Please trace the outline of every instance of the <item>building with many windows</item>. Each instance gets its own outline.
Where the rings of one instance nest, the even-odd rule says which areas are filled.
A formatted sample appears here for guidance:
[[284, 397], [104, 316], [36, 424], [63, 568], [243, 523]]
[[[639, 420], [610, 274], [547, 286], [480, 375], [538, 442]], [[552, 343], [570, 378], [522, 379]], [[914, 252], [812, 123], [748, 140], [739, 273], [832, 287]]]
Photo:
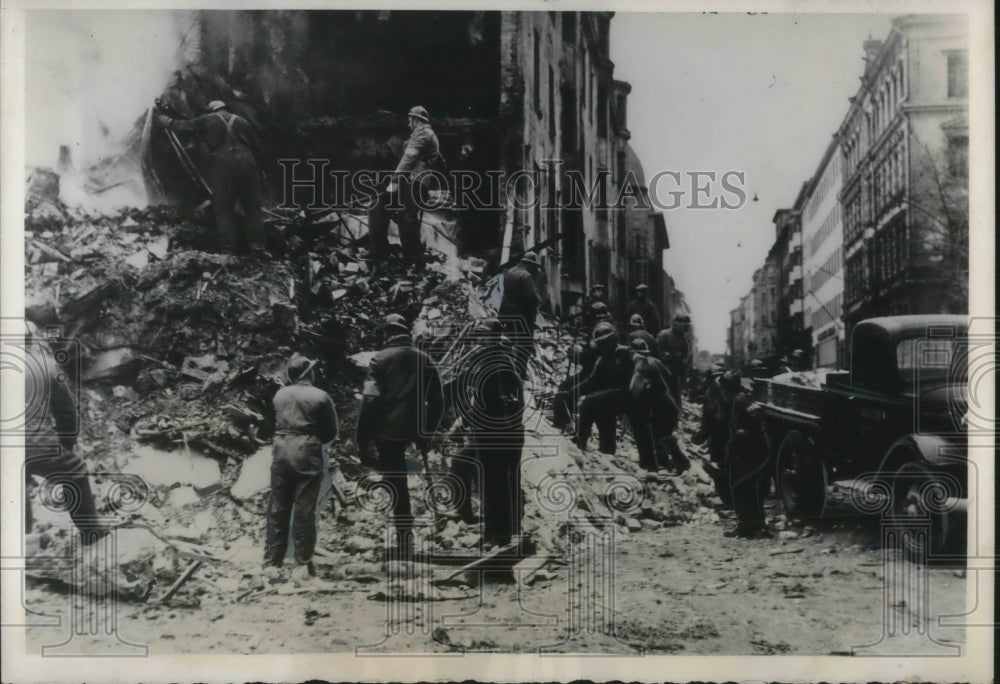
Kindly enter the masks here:
[[889, 37], [865, 42], [865, 66], [861, 84], [838, 131], [843, 165], [842, 208], [845, 276], [842, 311], [848, 332], [860, 320], [874, 316], [915, 313], [962, 313], [968, 310], [968, 18], [955, 15], [907, 15], [893, 20]]
[[839, 194], [842, 186], [841, 157], [836, 137], [828, 146], [813, 177], [807, 185], [802, 212], [802, 230], [804, 285], [804, 324], [811, 329], [813, 362], [816, 367], [843, 367], [845, 332], [842, 320], [843, 274], [843, 229], [840, 210]]

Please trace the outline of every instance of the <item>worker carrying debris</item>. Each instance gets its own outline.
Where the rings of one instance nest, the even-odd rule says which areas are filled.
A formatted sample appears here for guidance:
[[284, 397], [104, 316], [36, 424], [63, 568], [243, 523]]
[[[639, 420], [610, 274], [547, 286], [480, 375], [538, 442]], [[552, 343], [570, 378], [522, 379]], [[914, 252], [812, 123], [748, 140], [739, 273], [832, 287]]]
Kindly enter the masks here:
[[216, 100], [209, 103], [208, 113], [190, 120], [174, 119], [162, 113], [157, 115], [158, 122], [169, 130], [200, 134], [211, 161], [208, 177], [218, 238], [222, 248], [233, 253], [250, 253], [256, 256], [266, 256], [263, 245], [263, 225], [261, 219], [261, 188], [257, 160], [262, 158], [260, 146], [253, 125], [242, 117], [228, 110], [224, 102]]
[[667, 441], [680, 413], [680, 407], [674, 403], [669, 387], [669, 371], [664, 364], [651, 353], [646, 340], [637, 337], [629, 344], [634, 365], [628, 391], [626, 415], [639, 455], [640, 468], [653, 472], [668, 466]]
[[643, 318], [645, 329], [652, 335], [656, 335], [660, 330], [660, 314], [656, 306], [652, 301], [648, 299], [648, 286], [645, 284], [639, 284], [634, 289], [635, 297], [629, 304], [627, 310], [627, 315], [630, 319], [632, 315], [638, 314]]
[[634, 314], [630, 317], [629, 324], [629, 330], [624, 341], [625, 346], [631, 347], [634, 341], [638, 339], [643, 341], [646, 345], [647, 351], [655, 355], [657, 350], [657, 343], [652, 334], [645, 329], [645, 324], [640, 314]]
[[518, 263], [506, 271], [503, 278], [503, 292], [498, 314], [508, 335], [513, 343], [517, 368], [521, 378], [525, 377], [528, 360], [534, 355], [534, 331], [540, 300], [539, 290], [536, 281], [540, 266], [539, 255], [534, 252], [525, 253]]
[[[396, 529], [397, 546], [390, 554], [412, 552], [412, 531], [413, 520], [407, 481], [406, 449], [412, 442], [425, 454], [443, 417], [444, 397], [439, 372], [429, 356], [412, 345], [409, 328], [404, 318], [398, 314], [388, 314], [383, 323], [384, 347], [371, 361], [356, 419], [356, 441], [362, 461], [380, 471], [386, 484], [391, 488], [394, 505], [392, 519]], [[377, 449], [378, 459], [372, 452], [373, 445]]]
[[737, 517], [737, 525], [735, 529], [724, 534], [731, 537], [754, 538], [773, 536], [766, 524], [765, 513], [763, 503], [769, 487], [770, 459], [762, 422], [762, 406], [752, 400], [748, 392], [743, 389], [740, 374], [736, 371], [727, 371], [720, 380], [724, 412], [728, 418], [729, 438], [726, 444], [724, 465], [730, 485], [733, 508]]
[[610, 323], [599, 323], [593, 331], [593, 342], [598, 354], [590, 374], [580, 382], [576, 390], [580, 394], [579, 413], [575, 443], [582, 450], [586, 450], [591, 430], [596, 423], [599, 434], [599, 451], [613, 456], [617, 446], [617, 416], [623, 409], [623, 401], [628, 389], [632, 374], [632, 360], [628, 349], [618, 346], [618, 333]]
[[452, 469], [463, 483], [466, 495], [459, 505], [460, 515], [467, 520], [471, 520], [471, 481], [478, 478], [482, 504], [484, 548], [508, 545], [514, 536], [520, 535], [522, 513], [520, 460], [525, 439], [523, 421], [524, 402], [522, 382], [517, 372], [508, 338], [502, 334], [502, 323], [496, 318], [487, 318], [478, 323], [474, 332], [478, 346], [464, 361], [456, 376], [456, 385], [461, 393], [456, 403], [457, 412], [470, 431], [470, 447], [453, 460]]
[[315, 574], [312, 558], [316, 542], [316, 509], [324, 468], [322, 447], [338, 437], [338, 418], [330, 395], [313, 385], [313, 369], [316, 362], [296, 353], [287, 362], [286, 373], [287, 384], [274, 395], [275, 427], [271, 473], [271, 498], [268, 517], [268, 531], [264, 562], [265, 566], [282, 567], [291, 527], [296, 563], [307, 568], [309, 576]]
[[423, 106], [415, 106], [408, 111], [408, 123], [410, 134], [392, 179], [384, 191], [378, 194], [369, 216], [369, 251], [372, 259], [381, 260], [389, 256], [388, 227], [391, 210], [397, 211], [396, 218], [404, 260], [418, 265], [422, 264], [421, 221], [421, 206], [425, 206], [428, 200], [426, 182], [428, 178], [420, 175], [425, 171], [438, 169], [443, 163], [438, 140], [430, 124], [428, 112]]
[[[25, 460], [25, 472], [30, 481], [31, 475], [43, 478], [43, 498], [57, 507], [66, 509], [80, 533], [83, 545], [90, 545], [108, 534], [108, 528], [98, 519], [95, 498], [90, 484], [87, 466], [75, 451], [79, 425], [78, 408], [68, 384], [70, 380], [58, 365], [48, 344], [40, 338], [36, 326], [28, 321], [25, 337], [25, 389], [26, 407], [23, 416], [26, 435]], [[26, 533], [32, 532], [33, 520], [29, 498], [25, 496], [25, 515]], [[58, 494], [52, 491], [54, 487], [62, 487]]]

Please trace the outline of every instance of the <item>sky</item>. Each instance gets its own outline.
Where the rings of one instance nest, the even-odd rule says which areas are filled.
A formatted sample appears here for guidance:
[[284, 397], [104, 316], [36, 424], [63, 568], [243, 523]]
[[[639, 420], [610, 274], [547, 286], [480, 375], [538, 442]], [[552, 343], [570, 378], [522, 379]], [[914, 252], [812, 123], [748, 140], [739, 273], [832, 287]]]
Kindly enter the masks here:
[[[699, 347], [716, 353], [725, 351], [729, 312], [750, 289], [753, 272], [762, 265], [774, 238], [774, 211], [792, 205], [802, 184], [814, 174], [822, 155], [846, 113], [849, 99], [857, 90], [863, 67], [863, 41], [869, 37], [884, 39], [890, 30], [889, 16], [871, 14], [721, 14], [617, 12], [611, 22], [610, 48], [615, 78], [632, 84], [627, 113], [632, 145], [643, 164], [647, 181], [659, 171], [743, 171], [748, 201], [741, 209], [670, 209], [665, 212], [670, 244], [663, 263], [690, 305]], [[665, 177], [659, 196], [678, 188], [669, 177]]]

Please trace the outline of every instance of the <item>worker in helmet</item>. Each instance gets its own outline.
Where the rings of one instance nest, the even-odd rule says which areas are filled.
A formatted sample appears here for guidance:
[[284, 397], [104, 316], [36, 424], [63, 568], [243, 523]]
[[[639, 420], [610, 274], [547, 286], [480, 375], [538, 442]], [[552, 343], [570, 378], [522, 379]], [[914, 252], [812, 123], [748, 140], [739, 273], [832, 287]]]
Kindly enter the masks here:
[[536, 319], [541, 298], [537, 281], [541, 266], [539, 255], [533, 251], [523, 255], [519, 262], [504, 273], [503, 280], [503, 291], [498, 315], [504, 325], [505, 331], [514, 346], [516, 363], [520, 377], [525, 378], [528, 360], [534, 355], [534, 335]]
[[642, 317], [645, 328], [651, 335], [656, 335], [660, 330], [660, 313], [653, 301], [648, 298], [648, 293], [649, 287], [645, 284], [639, 284], [634, 289], [635, 298], [629, 304], [626, 312], [630, 319], [633, 314], [638, 314]]
[[615, 454], [617, 443], [617, 416], [625, 408], [624, 401], [632, 374], [633, 363], [629, 349], [618, 346], [618, 337], [613, 325], [599, 322], [593, 333], [593, 343], [598, 355], [588, 376], [575, 387], [580, 396], [578, 421], [575, 442], [581, 450], [586, 450], [592, 427], [596, 424], [599, 432], [599, 451], [611, 455]]
[[583, 326], [588, 335], [591, 333], [594, 327], [599, 320], [611, 320], [611, 313], [606, 294], [606, 289], [603, 284], [597, 283], [591, 287], [590, 294], [583, 303], [581, 313]]
[[[385, 483], [393, 490], [394, 508], [392, 514], [396, 532], [397, 546], [389, 553], [407, 553], [412, 550], [412, 517], [407, 482], [406, 449], [412, 442], [425, 454], [444, 414], [444, 397], [438, 370], [428, 355], [413, 346], [408, 325], [400, 314], [389, 314], [383, 321], [384, 348], [371, 360], [361, 402], [356, 418], [356, 440], [362, 461], [382, 471]], [[373, 445], [377, 451], [378, 457], [373, 453]]]
[[485, 547], [506, 545], [520, 533], [523, 508], [520, 465], [525, 436], [523, 421], [524, 402], [522, 382], [517, 372], [509, 342], [503, 334], [502, 324], [497, 318], [487, 318], [477, 324], [473, 335], [478, 344], [457, 370], [456, 381], [459, 391], [456, 401], [456, 410], [470, 434], [469, 444], [452, 462], [453, 471], [462, 483], [465, 496], [459, 503], [459, 515], [468, 522], [472, 520], [470, 486], [473, 480], [478, 480], [483, 512], [483, 538]]
[[442, 161], [438, 139], [431, 126], [427, 110], [421, 106], [415, 106], [408, 111], [408, 123], [410, 134], [406, 142], [402, 156], [389, 183], [384, 192], [379, 194], [369, 216], [369, 248], [372, 259], [385, 259], [388, 255], [388, 227], [390, 210], [397, 212], [396, 218], [404, 260], [421, 266], [422, 249], [420, 207], [426, 205], [428, 176], [424, 172], [435, 169]]
[[206, 179], [212, 194], [212, 205], [221, 248], [234, 253], [248, 252], [259, 257], [266, 256], [263, 246], [264, 238], [261, 217], [261, 188], [258, 165], [262, 159], [262, 153], [253, 125], [242, 117], [230, 111], [224, 102], [217, 100], [209, 103], [207, 114], [188, 120], [178, 120], [159, 113], [158, 122], [169, 130], [201, 134], [211, 162]]
[[333, 441], [338, 436], [338, 419], [332, 399], [328, 393], [313, 385], [313, 369], [316, 362], [295, 353], [289, 360], [286, 369], [286, 385], [274, 395], [275, 431], [271, 472], [271, 500], [268, 515], [268, 537], [264, 561], [266, 566], [281, 567], [286, 552], [290, 531], [293, 539], [295, 560], [300, 567], [305, 566], [309, 575], [315, 574], [312, 558], [316, 542], [316, 508], [325, 467], [322, 450], [323, 445]]
[[656, 354], [657, 347], [657, 343], [654, 337], [646, 329], [644, 321], [640, 314], [636, 313], [631, 315], [629, 322], [629, 330], [624, 341], [625, 347], [631, 347], [634, 340], [640, 339], [644, 342], [649, 353]]

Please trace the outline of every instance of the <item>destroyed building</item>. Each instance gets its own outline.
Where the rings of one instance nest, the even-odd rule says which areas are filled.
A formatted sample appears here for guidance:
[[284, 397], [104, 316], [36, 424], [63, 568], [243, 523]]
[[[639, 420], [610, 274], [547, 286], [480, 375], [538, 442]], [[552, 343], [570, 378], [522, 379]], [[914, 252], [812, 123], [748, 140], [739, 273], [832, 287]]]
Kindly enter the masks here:
[[[605, 284], [611, 301], [622, 311], [640, 271], [632, 263], [650, 264], [643, 275], [664, 312], [674, 297], [658, 256], [668, 245], [663, 215], [646, 214], [638, 222], [626, 220], [627, 206], [615, 206], [628, 168], [640, 168], [634, 151], [629, 151], [626, 106], [630, 85], [615, 79], [609, 52], [610, 12], [268, 11], [200, 12], [184, 44], [184, 62], [163, 97], [168, 106], [183, 115], [199, 114], [211, 99], [223, 99], [259, 126], [265, 149], [268, 193], [272, 201], [289, 188], [276, 159], [325, 159], [339, 172], [394, 169], [406, 137], [405, 114], [414, 104], [427, 107], [449, 168], [485, 176], [491, 171], [509, 178], [518, 171], [537, 172], [536, 182], [513, 185], [516, 197], [501, 201], [484, 190], [475, 193], [482, 207], [457, 212], [455, 240], [459, 253], [482, 257], [495, 269], [530, 246], [542, 245], [543, 281], [552, 314], [571, 315], [590, 284]], [[311, 193], [312, 168], [303, 163], [294, 168], [295, 192]], [[572, 192], [572, 173], [577, 173], [592, 202]], [[309, 203], [311, 194], [295, 195], [295, 202]]]

